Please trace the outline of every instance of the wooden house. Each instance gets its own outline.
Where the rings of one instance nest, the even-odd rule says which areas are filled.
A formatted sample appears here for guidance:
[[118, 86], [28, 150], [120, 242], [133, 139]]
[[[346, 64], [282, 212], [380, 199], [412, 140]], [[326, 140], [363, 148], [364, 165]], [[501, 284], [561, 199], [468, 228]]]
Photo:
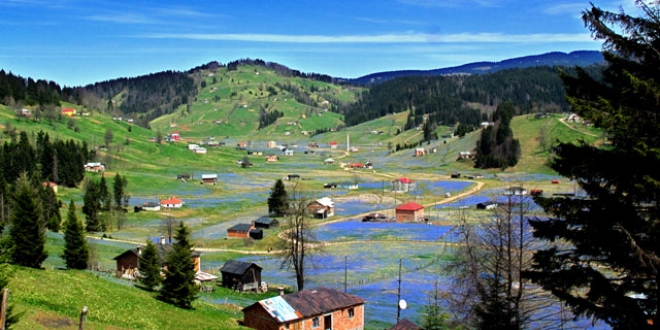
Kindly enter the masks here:
[[261, 217], [254, 221], [255, 228], [259, 228], [268, 229], [272, 228], [280, 226], [279, 225], [279, 221], [275, 219], [267, 217]]
[[[137, 246], [136, 248], [127, 250], [119, 255], [113, 258], [116, 262], [117, 277], [127, 277], [128, 273], [132, 276], [134, 270], [139, 268], [139, 258], [144, 248], [143, 246]], [[157, 249], [158, 256], [161, 263], [161, 267], [166, 268], [167, 264], [166, 262], [168, 253], [172, 250], [172, 246], [167, 241], [165, 237], [158, 238]], [[201, 263], [201, 252], [193, 251], [192, 256], [192, 260], [196, 271], [199, 272]]]
[[403, 222], [424, 221], [424, 207], [414, 202], [409, 202], [399, 206], [395, 209], [396, 219], [397, 222]]
[[202, 177], [201, 184], [209, 184], [216, 185], [217, 183], [217, 174], [202, 174]]
[[327, 197], [323, 197], [307, 205], [307, 214], [312, 216], [315, 218], [319, 218], [324, 219], [334, 215], [334, 203], [331, 199]]
[[266, 157], [266, 162], [277, 162], [279, 161], [279, 157], [275, 155], [269, 155], [267, 156]]
[[171, 198], [163, 200], [160, 201], [161, 207], [164, 208], [172, 208], [176, 209], [181, 208], [184, 202], [180, 199], [175, 197], [171, 197]]
[[364, 306], [365, 302], [363, 298], [333, 289], [321, 287], [309, 290], [303, 290], [293, 294], [281, 295], [259, 301], [243, 309], [244, 317], [244, 325], [250, 328], [262, 330], [309, 329], [359, 330], [364, 329]]
[[237, 224], [227, 229], [227, 237], [230, 238], [246, 238], [250, 237], [249, 234], [251, 230], [255, 229], [255, 228], [254, 224]]
[[255, 228], [249, 231], [249, 237], [255, 240], [259, 240], [263, 239], [264, 236], [263, 229], [259, 228]]
[[224, 264], [220, 270], [222, 278], [222, 286], [235, 290], [242, 291], [258, 290], [260, 288], [262, 268], [256, 264], [233, 260], [229, 260]]

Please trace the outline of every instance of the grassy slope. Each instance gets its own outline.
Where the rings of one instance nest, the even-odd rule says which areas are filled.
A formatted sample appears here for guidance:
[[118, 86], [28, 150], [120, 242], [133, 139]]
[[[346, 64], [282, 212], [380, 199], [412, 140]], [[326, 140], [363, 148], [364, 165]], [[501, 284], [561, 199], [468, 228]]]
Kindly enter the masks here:
[[99, 278], [92, 273], [78, 271], [38, 270], [15, 267], [15, 273], [9, 285], [11, 291], [10, 302], [14, 304], [16, 311], [25, 313], [14, 329], [77, 329], [77, 322], [82, 306], [88, 306], [89, 310], [84, 329], [240, 329], [237, 320], [242, 319], [242, 312], [234, 306], [207, 303], [199, 300], [194, 303], [195, 310], [185, 310], [174, 307], [156, 300], [153, 294], [134, 287]]

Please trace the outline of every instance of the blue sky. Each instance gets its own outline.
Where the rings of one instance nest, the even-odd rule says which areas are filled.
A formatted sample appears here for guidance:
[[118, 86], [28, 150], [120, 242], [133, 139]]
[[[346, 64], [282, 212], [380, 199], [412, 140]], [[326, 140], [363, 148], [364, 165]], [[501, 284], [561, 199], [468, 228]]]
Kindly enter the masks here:
[[[588, 1], [511, 0], [411, 0], [295, 1], [241, 0], [232, 2], [197, 0], [180, 1], [164, 0], [156, 1], [0, 0], [0, 68], [23, 76], [56, 81], [62, 85], [75, 86], [121, 77], [130, 77], [166, 70], [185, 70], [214, 60], [224, 63], [241, 58], [260, 58], [306, 72], [322, 73], [337, 77], [353, 78], [380, 71], [441, 68], [479, 61], [495, 61], [553, 51], [600, 50], [601, 43], [593, 40], [580, 18], [580, 12], [589, 6]], [[608, 10], [632, 12], [634, 0], [596, 1], [596, 5]]]

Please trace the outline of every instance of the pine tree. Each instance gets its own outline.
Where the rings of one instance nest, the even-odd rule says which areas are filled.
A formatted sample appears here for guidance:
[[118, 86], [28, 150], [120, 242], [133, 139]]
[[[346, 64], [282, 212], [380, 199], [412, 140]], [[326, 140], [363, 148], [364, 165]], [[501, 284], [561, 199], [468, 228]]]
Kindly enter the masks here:
[[42, 206], [43, 218], [46, 222], [47, 228], [54, 232], [58, 232], [60, 228], [61, 222], [61, 217], [59, 208], [59, 202], [55, 193], [49, 185], [44, 185], [39, 191], [39, 195], [41, 202]]
[[64, 251], [62, 256], [68, 269], [86, 269], [88, 265], [89, 255], [89, 251], [84, 234], [84, 230], [82, 224], [77, 220], [75, 203], [71, 200], [66, 220], [64, 223]]
[[280, 179], [278, 179], [271, 190], [271, 193], [269, 197], [267, 202], [268, 206], [269, 214], [273, 214], [277, 216], [281, 216], [285, 215], [288, 209], [288, 195], [285, 188], [283, 181]]
[[101, 208], [101, 204], [100, 200], [99, 195], [100, 188], [98, 184], [92, 180], [88, 180], [85, 186], [85, 193], [83, 198], [84, 202], [82, 211], [86, 216], [86, 223], [85, 230], [88, 232], [93, 232], [104, 231], [105, 229], [100, 218], [99, 213]]
[[161, 274], [161, 261], [159, 257], [156, 245], [151, 240], [147, 240], [146, 248], [141, 253], [139, 257], [139, 272], [142, 277], [140, 281], [144, 286], [150, 290], [152, 290], [160, 285], [163, 281]]
[[192, 244], [189, 239], [190, 232], [181, 221], [176, 233], [175, 238], [175, 242], [172, 246], [172, 250], [168, 254], [166, 258], [166, 263], [165, 278], [159, 295], [159, 299], [179, 307], [188, 309], [192, 308], [192, 303], [197, 297], [198, 290], [194, 282], [196, 273], [194, 262], [192, 258]]
[[659, 3], [635, 1], [643, 17], [604, 11], [593, 5], [583, 13], [583, 19], [595, 38], [604, 41], [604, 54], [607, 64], [599, 78], [594, 78], [579, 68], [576, 76], [564, 76], [568, 99], [576, 113], [582, 118], [607, 132], [609, 145], [605, 147], [592, 146], [585, 143], [562, 143], [553, 149], [555, 155], [551, 167], [562, 175], [575, 180], [589, 198], [537, 198], [537, 202], [551, 215], [551, 219], [532, 221], [535, 236], [551, 244], [548, 248], [537, 251], [534, 256], [534, 270], [526, 275], [570, 306], [574, 313], [597, 318], [611, 325], [613, 329], [658, 329], [660, 325], [660, 205], [657, 200], [660, 194], [660, 125], [658, 110], [660, 106], [660, 10]]
[[99, 185], [99, 190], [98, 192], [102, 210], [109, 211], [111, 208], [112, 201], [110, 197], [110, 193], [108, 189], [107, 183], [104, 176], [102, 175]]
[[27, 267], [36, 268], [40, 268], [42, 263], [48, 256], [45, 246], [46, 238], [37, 192], [31, 186], [27, 177], [24, 173], [15, 184], [15, 192], [13, 196], [13, 206], [11, 216], [11, 226], [9, 232], [9, 258], [11, 263]]

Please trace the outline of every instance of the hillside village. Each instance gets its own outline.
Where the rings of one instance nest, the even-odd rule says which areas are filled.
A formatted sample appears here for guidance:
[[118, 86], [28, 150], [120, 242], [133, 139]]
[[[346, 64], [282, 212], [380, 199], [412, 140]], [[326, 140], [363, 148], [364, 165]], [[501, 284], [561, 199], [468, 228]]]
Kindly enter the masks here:
[[[633, 173], [610, 184], [609, 164], [619, 170], [623, 159], [645, 160], [657, 144], [642, 133], [658, 128], [625, 112], [631, 135], [611, 129], [613, 124], [579, 107], [580, 93], [568, 87], [560, 94], [559, 74], [545, 68], [514, 69], [477, 77], [461, 75], [394, 79], [375, 86], [358, 86], [322, 75], [304, 74], [273, 63], [246, 59], [222, 65], [214, 61], [186, 72], [162, 72], [127, 81], [120, 79], [87, 86], [62, 88], [42, 81], [26, 84], [23, 99], [18, 87], [3, 90], [0, 121], [2, 131], [0, 215], [4, 223], [0, 284], [10, 289], [8, 313], [12, 329], [90, 328], [95, 329], [360, 329], [487, 328], [501, 321], [541, 328], [617, 329], [617, 323], [602, 315], [618, 315], [619, 301], [640, 303], [618, 319], [652, 329], [658, 317], [642, 305], [656, 298], [646, 284], [628, 283], [627, 267], [643, 278], [656, 262], [654, 241], [643, 230], [658, 205], [634, 189], [655, 190], [653, 173], [640, 179]], [[622, 286], [601, 295], [620, 299], [595, 312], [583, 314], [575, 305], [591, 303], [578, 284], [562, 287], [573, 278], [552, 267], [556, 264], [569, 265], [586, 266], [579, 275]], [[493, 80], [526, 79], [553, 76], [547, 88], [511, 82], [504, 92]], [[1, 78], [14, 83], [22, 78], [2, 71]], [[612, 230], [599, 231], [598, 221], [610, 221]], [[598, 249], [610, 248], [609, 239], [620, 245], [601, 256]], [[622, 265], [633, 255], [641, 259], [640, 265]], [[574, 71], [582, 74], [603, 68], [599, 65]], [[615, 265], [603, 275], [597, 270], [609, 262]], [[635, 227], [612, 218], [633, 220]], [[624, 83], [633, 90], [641, 84]]]

